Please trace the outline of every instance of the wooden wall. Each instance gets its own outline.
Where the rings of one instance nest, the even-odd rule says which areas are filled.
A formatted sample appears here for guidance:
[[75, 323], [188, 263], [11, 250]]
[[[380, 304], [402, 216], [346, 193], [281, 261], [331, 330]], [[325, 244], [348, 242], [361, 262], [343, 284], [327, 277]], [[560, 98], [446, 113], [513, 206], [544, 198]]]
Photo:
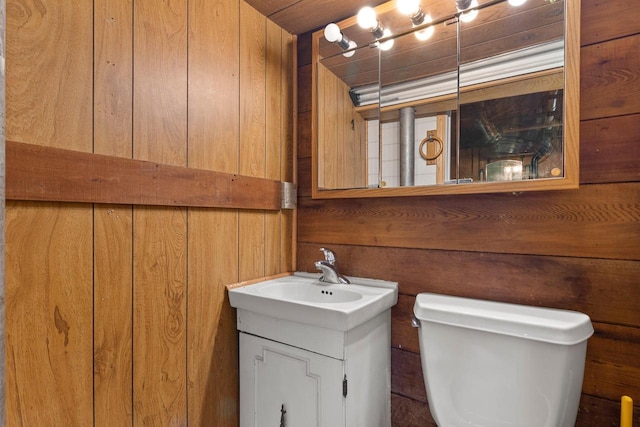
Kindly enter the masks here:
[[409, 325], [415, 294], [426, 291], [494, 300], [578, 310], [590, 315], [596, 334], [589, 340], [582, 397], [577, 427], [619, 426], [619, 398], [626, 393], [636, 401], [634, 423], [640, 423], [640, 278], [640, 85], [640, 61], [636, 51], [640, 43], [638, 12], [627, 0], [582, 0], [581, 69], [581, 183], [580, 190], [530, 193], [344, 200], [311, 200], [311, 175], [310, 34], [301, 37], [298, 46], [299, 81], [298, 150], [300, 190], [298, 220], [298, 270], [311, 271], [323, 245], [334, 249], [344, 274], [393, 280], [400, 282], [399, 302], [393, 310], [392, 339], [392, 417], [394, 426], [435, 426], [428, 409], [420, 362], [417, 332]]
[[[6, 175], [5, 148], [5, 127], [0, 125], [0, 233], [0, 252], [4, 254], [5, 246], [4, 230], [5, 220], [5, 179]], [[0, 260], [0, 366], [5, 367], [5, 322], [2, 320], [5, 319], [5, 265], [3, 256]], [[4, 0], [0, 0], [0, 60], [5, 61], [6, 56], [5, 51], [5, 28], [6, 20], [4, 19], [6, 7]], [[0, 369], [0, 420], [6, 419], [5, 390], [6, 377], [4, 369]], [[5, 69], [0, 70], [0, 117], [5, 118]]]
[[[7, 426], [68, 425], [226, 426], [238, 423], [237, 339], [234, 313], [225, 297], [225, 284], [294, 269], [294, 211], [233, 209], [22, 201], [6, 202], [6, 334]], [[7, 140], [283, 181], [294, 181], [295, 39], [241, 0], [97, 0], [93, 1], [7, 0]]]

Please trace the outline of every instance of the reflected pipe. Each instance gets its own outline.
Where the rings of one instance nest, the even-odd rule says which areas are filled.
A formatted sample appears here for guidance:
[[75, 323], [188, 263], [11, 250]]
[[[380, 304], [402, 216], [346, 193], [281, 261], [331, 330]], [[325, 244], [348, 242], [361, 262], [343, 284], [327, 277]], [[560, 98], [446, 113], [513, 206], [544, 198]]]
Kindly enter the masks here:
[[399, 134], [400, 132], [400, 186], [413, 186], [415, 177], [414, 168], [415, 170], [415, 109], [412, 107], [405, 107], [400, 110]]

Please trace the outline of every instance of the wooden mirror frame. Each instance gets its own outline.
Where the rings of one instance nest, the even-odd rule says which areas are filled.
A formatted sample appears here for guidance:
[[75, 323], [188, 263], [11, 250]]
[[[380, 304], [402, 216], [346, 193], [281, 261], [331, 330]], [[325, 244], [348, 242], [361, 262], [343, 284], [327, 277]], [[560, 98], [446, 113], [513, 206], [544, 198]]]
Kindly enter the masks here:
[[[318, 146], [318, 65], [321, 59], [319, 55], [319, 41], [324, 37], [323, 30], [313, 33], [312, 42], [312, 199], [418, 196], [468, 194], [577, 189], [579, 186], [579, 134], [580, 126], [579, 117], [580, 95], [580, 0], [565, 0], [565, 51], [564, 74], [564, 159], [564, 176], [560, 178], [546, 178], [529, 180], [502, 182], [481, 182], [405, 187], [334, 189], [319, 189], [318, 184], [319, 163]], [[356, 18], [352, 17], [338, 23], [341, 29], [355, 24]], [[380, 12], [388, 10], [395, 1], [393, 0], [375, 8]]]

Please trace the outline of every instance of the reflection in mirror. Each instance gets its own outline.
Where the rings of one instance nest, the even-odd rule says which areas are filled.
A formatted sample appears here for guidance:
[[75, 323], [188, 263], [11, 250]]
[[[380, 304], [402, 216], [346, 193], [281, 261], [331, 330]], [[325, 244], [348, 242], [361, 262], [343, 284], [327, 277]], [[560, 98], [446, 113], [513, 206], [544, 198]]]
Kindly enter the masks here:
[[459, 108], [460, 132], [458, 155], [459, 177], [471, 182], [520, 180], [563, 177], [563, 125], [564, 1], [530, 0], [515, 8], [509, 2], [502, 2], [480, 10], [474, 20], [460, 20], [460, 104]]
[[380, 187], [414, 186], [443, 184], [450, 179], [451, 140], [453, 136], [451, 123], [457, 106], [457, 25], [445, 25], [445, 21], [441, 20], [428, 27], [398, 37], [395, 41], [394, 48], [380, 53], [380, 128], [382, 160]]
[[[467, 9], [457, 11], [454, 0], [434, 0], [422, 3], [420, 12], [399, 13], [394, 0], [376, 8], [377, 22], [386, 35], [376, 41], [376, 29], [362, 30], [353, 17], [332, 28], [327, 40], [320, 32], [314, 34], [314, 56], [317, 60], [314, 72], [314, 159], [313, 183], [314, 197], [354, 197], [464, 193], [553, 188], [576, 188], [578, 181], [578, 68], [579, 0], [492, 0], [471, 2]], [[571, 18], [564, 13], [569, 4], [573, 13]], [[332, 192], [332, 190], [361, 189], [356, 191]], [[573, 53], [566, 51], [568, 38]], [[421, 14], [428, 17], [415, 24]]]
[[378, 56], [376, 51], [365, 46], [348, 52], [347, 58], [342, 52], [320, 60], [317, 70], [317, 86], [323, 90], [317, 90], [317, 130], [318, 140], [316, 149], [318, 154], [317, 171], [317, 184], [319, 188], [339, 189], [344, 188], [367, 188], [368, 151], [368, 140], [377, 140], [377, 127], [371, 125], [377, 117], [377, 109], [371, 106], [363, 108], [354, 101], [352, 87], [369, 87], [374, 95], [377, 93], [378, 77]]

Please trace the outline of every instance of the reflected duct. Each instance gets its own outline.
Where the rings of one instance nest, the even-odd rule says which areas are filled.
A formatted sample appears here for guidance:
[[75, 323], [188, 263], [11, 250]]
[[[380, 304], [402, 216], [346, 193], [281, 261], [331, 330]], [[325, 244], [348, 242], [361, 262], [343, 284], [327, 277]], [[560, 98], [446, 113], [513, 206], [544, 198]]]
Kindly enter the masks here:
[[405, 107], [400, 109], [399, 133], [400, 159], [400, 186], [413, 186], [415, 177], [414, 168], [415, 170], [415, 109], [412, 107]]
[[367, 85], [351, 88], [349, 94], [354, 106], [364, 106], [378, 103], [382, 106], [389, 106], [397, 104], [432, 98], [443, 95], [456, 94], [458, 89], [474, 85], [556, 68], [564, 67], [564, 40], [560, 39], [475, 61], [460, 64], [460, 77], [456, 71], [448, 72], [433, 76], [429, 76], [399, 83], [380, 86], [379, 82]]

